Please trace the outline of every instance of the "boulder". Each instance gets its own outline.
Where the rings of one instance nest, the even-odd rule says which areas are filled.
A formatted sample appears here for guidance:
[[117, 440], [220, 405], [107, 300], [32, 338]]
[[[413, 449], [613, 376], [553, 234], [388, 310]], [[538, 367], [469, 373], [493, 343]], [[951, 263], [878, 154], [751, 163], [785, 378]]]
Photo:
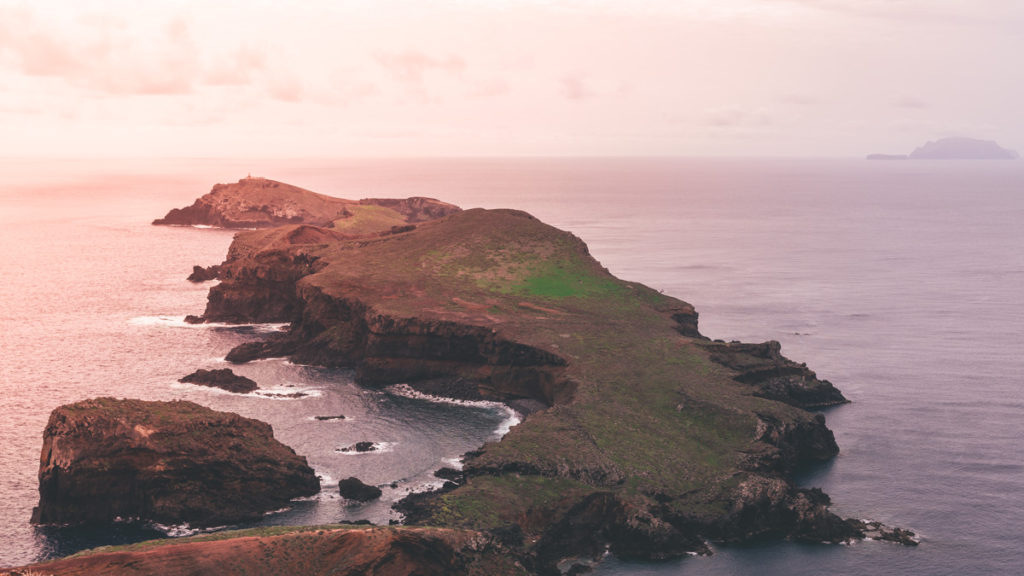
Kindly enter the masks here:
[[312, 495], [320, 491], [319, 481], [305, 459], [274, 438], [271, 425], [232, 413], [214, 411], [187, 401], [157, 402], [127, 399], [97, 398], [55, 408], [44, 431], [39, 474], [40, 504], [33, 510], [33, 524], [66, 524], [109, 523], [119, 519], [199, 526], [217, 526], [259, 519], [265, 512], [285, 507], [292, 498]]
[[353, 500], [361, 502], [365, 502], [379, 498], [382, 494], [382, 490], [375, 486], [367, 485], [357, 478], [352, 477], [339, 481], [339, 492], [341, 496], [349, 500]]
[[179, 382], [219, 388], [234, 393], [249, 393], [259, 389], [256, 382], [246, 377], [237, 375], [230, 369], [217, 369], [211, 370], [199, 369], [194, 372], [180, 379]]

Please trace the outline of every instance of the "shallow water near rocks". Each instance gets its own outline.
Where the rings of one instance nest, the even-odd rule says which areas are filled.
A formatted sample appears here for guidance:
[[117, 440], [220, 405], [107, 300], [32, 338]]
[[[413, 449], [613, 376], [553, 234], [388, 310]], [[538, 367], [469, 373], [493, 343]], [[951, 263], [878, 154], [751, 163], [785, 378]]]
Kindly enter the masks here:
[[[845, 547], [762, 541], [741, 546], [714, 545], [715, 555], [654, 564], [606, 558], [595, 574], [914, 574], [1013, 573], [1024, 557], [1016, 541], [1024, 515], [1024, 291], [1024, 162], [930, 162], [874, 163], [857, 160], [536, 160], [519, 160], [53, 162], [0, 160], [0, 318], [0, 401], [6, 418], [0, 425], [0, 567], [68, 554], [85, 547], [185, 531], [178, 526], [146, 531], [127, 525], [100, 532], [30, 527], [42, 430], [55, 406], [100, 395], [149, 399], [182, 399], [268, 421], [279, 439], [306, 456], [324, 480], [324, 492], [264, 518], [264, 524], [302, 524], [364, 519], [387, 524], [392, 500], [436, 480], [431, 474], [512, 424], [507, 410], [487, 405], [460, 405], [411, 396], [401, 389], [369, 390], [357, 387], [348, 373], [267, 360], [232, 368], [262, 385], [259, 393], [240, 395], [176, 382], [194, 369], [227, 367], [222, 358], [235, 345], [281, 327], [189, 326], [183, 316], [202, 312], [207, 286], [185, 282], [192, 265], [220, 263], [232, 238], [232, 232], [149, 226], [150, 220], [191, 202], [218, 181], [233, 181], [251, 172], [344, 198], [428, 195], [464, 206], [517, 207], [583, 238], [594, 256], [621, 278], [642, 282], [693, 303], [701, 314], [701, 332], [713, 338], [782, 342], [783, 353], [835, 383], [854, 402], [825, 413], [843, 452], [831, 463], [805, 472], [800, 481], [831, 494], [835, 512], [913, 529], [924, 537], [917, 549], [867, 541]], [[352, 506], [337, 496], [336, 482], [350, 475], [385, 487], [382, 501]], [[336, 450], [364, 440], [383, 444], [383, 451], [352, 456]]]

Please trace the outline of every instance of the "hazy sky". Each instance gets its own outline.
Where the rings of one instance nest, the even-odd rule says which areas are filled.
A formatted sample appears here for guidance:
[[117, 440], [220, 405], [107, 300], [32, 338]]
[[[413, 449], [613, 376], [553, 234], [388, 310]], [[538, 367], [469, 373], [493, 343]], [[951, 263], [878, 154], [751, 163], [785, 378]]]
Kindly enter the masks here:
[[0, 156], [145, 156], [634, 155], [760, 155], [859, 156], [869, 152], [906, 152], [927, 140], [954, 134], [986, 138], [1024, 151], [1024, 0], [456, 0], [276, 1], [0, 0]]

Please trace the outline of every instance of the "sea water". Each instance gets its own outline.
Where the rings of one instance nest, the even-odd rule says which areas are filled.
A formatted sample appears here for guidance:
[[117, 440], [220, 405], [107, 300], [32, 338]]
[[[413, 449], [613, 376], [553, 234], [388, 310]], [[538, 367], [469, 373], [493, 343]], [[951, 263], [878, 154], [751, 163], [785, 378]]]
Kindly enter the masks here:
[[[253, 173], [340, 197], [432, 196], [467, 207], [518, 207], [585, 240], [594, 256], [620, 278], [639, 281], [696, 305], [703, 334], [715, 338], [782, 342], [783, 353], [835, 383], [854, 402], [825, 412], [842, 451], [836, 460], [801, 474], [801, 484], [821, 487], [832, 496], [836, 513], [913, 529], [923, 540], [917, 549], [870, 541], [842, 546], [765, 541], [736, 546], [714, 545], [715, 555], [660, 563], [635, 563], [608, 557], [596, 574], [1012, 574], [1024, 559], [1018, 543], [1024, 502], [1024, 163], [760, 159], [408, 159], [404, 160], [272, 160], [76, 161], [0, 160], [0, 403], [4, 416], [0, 430], [0, 566], [30, 562], [101, 544], [189, 532], [189, 527], [125, 527], [105, 533], [31, 527], [41, 435], [50, 410], [61, 404], [102, 395], [160, 400], [185, 399], [270, 422], [278, 438], [306, 456], [325, 482], [322, 494], [265, 517], [264, 523], [302, 524], [364, 519], [383, 524], [396, 517], [388, 505], [409, 491], [433, 485], [432, 470], [457, 463], [458, 455], [500, 435], [517, 420], [502, 406], [456, 404], [410, 394], [407, 389], [367, 390], [354, 384], [349, 373], [269, 359], [232, 368], [262, 385], [259, 394], [237, 395], [176, 382], [197, 368], [225, 367], [223, 357], [233, 346], [280, 326], [189, 326], [182, 318], [202, 311], [208, 286], [184, 281], [192, 266], [221, 262], [233, 233], [209, 229], [152, 227], [149, 221], [204, 194], [214, 182], [229, 182]], [[333, 483], [349, 475], [386, 487], [382, 501], [353, 507], [337, 496]], [[372, 454], [352, 455], [338, 450], [365, 439], [384, 448]]]

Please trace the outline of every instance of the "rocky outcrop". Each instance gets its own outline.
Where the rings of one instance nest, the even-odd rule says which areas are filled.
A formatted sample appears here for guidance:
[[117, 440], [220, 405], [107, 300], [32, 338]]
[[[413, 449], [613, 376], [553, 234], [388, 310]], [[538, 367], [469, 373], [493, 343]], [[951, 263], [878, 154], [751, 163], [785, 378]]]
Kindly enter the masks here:
[[[188, 207], [170, 210], [166, 216], [152, 222], [156, 225], [202, 226], [251, 229], [275, 227], [292, 224], [309, 224], [317, 226], [331, 226], [337, 221], [351, 218], [360, 206], [377, 206], [386, 208], [401, 221], [412, 223], [436, 219], [459, 211], [458, 207], [434, 199], [417, 197], [405, 199], [367, 199], [355, 201], [331, 197], [270, 179], [250, 176], [231, 184], [216, 184], [209, 193], [201, 197]], [[393, 224], [388, 223], [374, 232], [388, 231]]]
[[158, 574], [162, 576], [219, 576], [227, 574], [246, 574], [252, 576], [300, 575], [309, 576], [361, 576], [371, 574], [380, 576], [527, 575], [526, 571], [496, 538], [480, 532], [434, 528], [335, 526], [329, 527], [253, 530], [239, 532], [215, 539], [205, 537], [174, 539], [151, 543], [144, 548], [112, 551], [102, 549], [51, 562], [13, 570], [23, 574], [70, 576], [105, 574]]
[[346, 499], [361, 502], [367, 502], [379, 498], [382, 494], [382, 490], [375, 486], [368, 485], [364, 483], [356, 477], [350, 477], [340, 481], [338, 486], [340, 495]]
[[110, 523], [117, 519], [135, 519], [170, 524], [188, 523], [193, 526], [214, 526], [258, 519], [266, 512], [286, 506], [292, 498], [318, 493], [320, 482], [304, 458], [274, 439], [270, 425], [231, 413], [217, 412], [186, 401], [154, 402], [100, 398], [59, 407], [52, 412], [44, 433], [39, 472], [40, 501], [32, 516], [33, 523], [50, 524]]
[[374, 442], [368, 441], [360, 441], [348, 447], [338, 449], [338, 451], [347, 453], [349, 452], [362, 453], [375, 451], [379, 448]]
[[179, 382], [218, 388], [231, 392], [243, 394], [253, 392], [259, 388], [256, 382], [246, 377], [237, 375], [230, 369], [215, 369], [211, 370], [199, 369], [194, 372], [180, 379]]
[[204, 267], [195, 265], [192, 272], [186, 279], [191, 282], [198, 283], [214, 280], [218, 277], [220, 269], [220, 265], [215, 265]]
[[824, 407], [847, 403], [847, 399], [828, 380], [821, 380], [804, 364], [798, 364], [781, 355], [781, 344], [775, 340], [759, 344], [709, 342], [702, 344], [710, 353], [711, 360], [735, 371], [734, 380], [750, 386], [754, 395], [807, 409]]

